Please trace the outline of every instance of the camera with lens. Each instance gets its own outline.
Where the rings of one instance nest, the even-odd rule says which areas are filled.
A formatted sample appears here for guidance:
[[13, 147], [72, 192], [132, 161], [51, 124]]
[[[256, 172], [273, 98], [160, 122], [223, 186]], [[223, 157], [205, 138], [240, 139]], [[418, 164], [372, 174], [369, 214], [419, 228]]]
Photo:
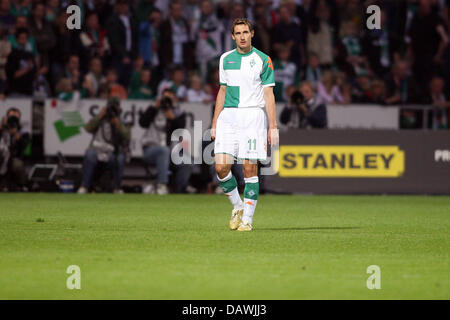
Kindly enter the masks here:
[[108, 100], [107, 104], [106, 117], [110, 120], [119, 116], [120, 114], [120, 104], [118, 99], [116, 98], [112, 98]]
[[305, 98], [303, 94], [300, 91], [296, 90], [291, 96], [291, 98], [290, 98], [293, 104], [298, 105], [303, 104], [305, 102]]
[[20, 130], [20, 121], [18, 117], [14, 115], [12, 115], [7, 118], [7, 122], [6, 125], [8, 129], [15, 129]]
[[163, 111], [167, 111], [168, 110], [173, 109], [173, 102], [171, 98], [166, 96], [167, 97], [163, 97], [160, 101], [160, 106]]

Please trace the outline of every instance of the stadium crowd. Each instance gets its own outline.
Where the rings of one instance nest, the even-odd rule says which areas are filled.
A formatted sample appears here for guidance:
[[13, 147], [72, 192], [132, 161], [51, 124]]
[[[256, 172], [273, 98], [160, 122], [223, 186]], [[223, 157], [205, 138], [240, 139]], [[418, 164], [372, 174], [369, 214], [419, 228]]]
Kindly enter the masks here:
[[[151, 99], [162, 94], [163, 88], [172, 87], [181, 101], [212, 102], [218, 89], [217, 63], [220, 54], [234, 48], [229, 28], [234, 18], [247, 17], [255, 26], [254, 46], [273, 57], [276, 73], [276, 101], [288, 101], [290, 91], [303, 80], [313, 83], [320, 99], [329, 104], [367, 103], [386, 104], [435, 104], [439, 106], [448, 105], [450, 64], [449, 41], [449, 0], [407, 0], [403, 1], [377, 0], [245, 0], [238, 1], [204, 0], [167, 1], [157, 0], [86, 0], [68, 1], [0, 0], [0, 94], [5, 97], [41, 95], [70, 99], [77, 90], [81, 97], [105, 97], [111, 94], [123, 99]], [[82, 30], [69, 30], [66, 25], [67, 18], [66, 7], [72, 4], [80, 5], [82, 15]], [[366, 7], [374, 3], [381, 7], [381, 29], [369, 30], [366, 26]]]

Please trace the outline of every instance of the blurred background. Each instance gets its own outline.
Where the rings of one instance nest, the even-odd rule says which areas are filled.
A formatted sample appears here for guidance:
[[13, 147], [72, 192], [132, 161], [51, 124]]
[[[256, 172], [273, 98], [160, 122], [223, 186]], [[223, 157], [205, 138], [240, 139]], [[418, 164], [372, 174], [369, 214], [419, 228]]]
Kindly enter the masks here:
[[[244, 1], [194, 0], [176, 1], [146, 0], [124, 1], [96, 0], [62, 1], [0, 0], [0, 116], [1, 120], [0, 167], [1, 187], [3, 191], [107, 192], [182, 193], [220, 193], [212, 166], [202, 161], [205, 150], [211, 154], [207, 142], [195, 135], [195, 121], [201, 121], [201, 133], [210, 126], [215, 98], [219, 89], [218, 61], [221, 54], [235, 48], [230, 28], [234, 18], [246, 17], [254, 24], [253, 46], [272, 56], [276, 82], [275, 93], [281, 140], [277, 174], [266, 177], [261, 191], [278, 193], [450, 193], [447, 181], [450, 174], [450, 147], [449, 143], [450, 91], [449, 0], [252, 0]], [[169, 158], [177, 142], [170, 139], [173, 131], [185, 127], [191, 134], [178, 151], [191, 160], [191, 164], [174, 164]], [[68, 29], [66, 7], [77, 4], [81, 13], [81, 29]], [[380, 29], [369, 29], [365, 23], [370, 16], [366, 11], [371, 4], [380, 7]], [[235, 170], [238, 178], [240, 169], [237, 163]]]

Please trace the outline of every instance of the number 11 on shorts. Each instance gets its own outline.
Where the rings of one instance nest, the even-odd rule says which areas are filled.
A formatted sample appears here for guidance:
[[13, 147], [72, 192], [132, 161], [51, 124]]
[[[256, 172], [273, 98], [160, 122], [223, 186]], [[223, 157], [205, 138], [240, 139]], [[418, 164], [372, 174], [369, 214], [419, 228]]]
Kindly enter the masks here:
[[249, 150], [252, 150], [252, 142], [253, 144], [253, 150], [256, 150], [256, 139], [249, 139], [248, 142], [249, 146]]

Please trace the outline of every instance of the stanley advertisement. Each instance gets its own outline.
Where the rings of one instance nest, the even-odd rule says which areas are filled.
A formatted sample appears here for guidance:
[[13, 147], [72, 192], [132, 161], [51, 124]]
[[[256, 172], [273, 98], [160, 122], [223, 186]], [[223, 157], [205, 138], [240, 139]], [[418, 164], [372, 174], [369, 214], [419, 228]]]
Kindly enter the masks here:
[[361, 145], [286, 145], [280, 146], [279, 155], [279, 176], [284, 178], [295, 177], [315, 177], [319, 178], [323, 177], [356, 178], [397, 178], [403, 175], [405, 168], [405, 156], [404, 151], [397, 146]]

